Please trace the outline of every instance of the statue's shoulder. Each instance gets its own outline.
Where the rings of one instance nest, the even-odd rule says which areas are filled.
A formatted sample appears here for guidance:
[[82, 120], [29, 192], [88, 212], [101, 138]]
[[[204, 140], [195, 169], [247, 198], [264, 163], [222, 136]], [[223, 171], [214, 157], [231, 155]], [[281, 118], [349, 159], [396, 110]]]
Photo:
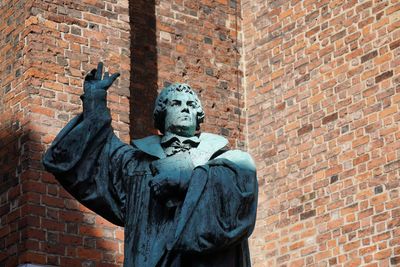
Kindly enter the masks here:
[[[221, 158], [226, 159], [231, 161], [237, 165], [242, 168], [247, 169], [254, 171], [256, 170], [255, 164], [250, 154], [244, 151], [238, 150], [228, 150], [224, 151], [220, 151], [223, 152], [214, 158]], [[200, 138], [201, 141], [200, 144], [214, 153], [218, 153], [219, 150], [225, 149], [228, 144], [228, 140], [224, 137], [216, 134], [208, 133], [201, 133]]]
[[216, 157], [217, 159], [220, 158], [226, 159], [231, 161], [240, 167], [244, 169], [247, 169], [252, 171], [256, 171], [256, 166], [253, 159], [252, 158], [249, 153], [239, 150], [229, 150]]
[[160, 158], [165, 158], [165, 154], [160, 144], [161, 137], [157, 135], [152, 135], [140, 139], [136, 139], [132, 140], [131, 145], [136, 149], [150, 155]]
[[228, 145], [228, 140], [224, 137], [216, 134], [204, 132], [202, 132], [199, 136], [200, 141], [200, 145], [204, 147], [204, 149], [217, 150], [218, 150]]

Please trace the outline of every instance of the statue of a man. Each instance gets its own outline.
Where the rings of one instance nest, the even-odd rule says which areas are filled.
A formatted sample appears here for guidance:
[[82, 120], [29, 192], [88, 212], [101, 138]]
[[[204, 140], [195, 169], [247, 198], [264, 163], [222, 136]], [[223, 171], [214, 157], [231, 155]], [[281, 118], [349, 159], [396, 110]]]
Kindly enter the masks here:
[[187, 84], [174, 84], [164, 88], [156, 100], [154, 112], [155, 125], [162, 134], [134, 140], [130, 146], [120, 141], [113, 132], [110, 113], [106, 104], [106, 92], [120, 74], [103, 74], [103, 66], [100, 62], [98, 68], [93, 70], [85, 78], [83, 99], [83, 113], [74, 118], [58, 135], [44, 157], [43, 162], [47, 170], [52, 172], [65, 189], [85, 206], [117, 225], [125, 227], [124, 266], [135, 267], [182, 267], [251, 266], [247, 239], [254, 228], [257, 202], [257, 181], [254, 163], [247, 153], [237, 150], [229, 150], [225, 148], [228, 142], [223, 136], [207, 133], [196, 134], [204, 117], [202, 106], [195, 92]]

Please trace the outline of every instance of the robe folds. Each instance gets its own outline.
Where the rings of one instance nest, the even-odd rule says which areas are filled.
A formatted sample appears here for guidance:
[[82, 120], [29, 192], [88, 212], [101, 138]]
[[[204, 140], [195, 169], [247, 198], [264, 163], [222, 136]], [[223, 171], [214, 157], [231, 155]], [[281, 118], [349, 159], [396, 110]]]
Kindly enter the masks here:
[[160, 136], [151, 136], [133, 141], [131, 146], [122, 142], [112, 133], [110, 111], [106, 108], [103, 96], [87, 96], [84, 100], [84, 113], [79, 115], [69, 122], [56, 138], [44, 156], [43, 163], [46, 169], [51, 172], [67, 191], [84, 205], [90, 209], [116, 225], [123, 226], [125, 230], [124, 267], [223, 267], [250, 266], [250, 258], [247, 240], [253, 230], [256, 218], [257, 196], [257, 182], [254, 164], [247, 153], [236, 150], [223, 150], [227, 143], [226, 139], [218, 135], [203, 133], [199, 136], [199, 146], [190, 150], [194, 163], [186, 193], [180, 203], [175, 207], [167, 207], [152, 197], [149, 182], [153, 177], [150, 166], [153, 162], [166, 158], [160, 143]]

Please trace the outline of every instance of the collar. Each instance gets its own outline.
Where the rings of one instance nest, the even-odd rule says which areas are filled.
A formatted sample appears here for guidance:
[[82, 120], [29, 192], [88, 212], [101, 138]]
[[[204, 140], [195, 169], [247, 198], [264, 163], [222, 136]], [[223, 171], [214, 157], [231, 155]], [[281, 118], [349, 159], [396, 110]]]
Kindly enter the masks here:
[[[161, 145], [161, 139], [165, 136], [154, 135], [143, 138], [133, 140], [132, 145], [141, 151], [149, 155], [159, 158], [159, 159], [166, 158], [166, 156]], [[218, 135], [210, 133], [201, 133], [198, 137], [199, 142], [200, 142], [197, 148], [202, 151], [207, 151], [210, 156], [227, 145], [229, 141], [225, 137]]]
[[200, 140], [198, 136], [186, 137], [181, 136], [171, 133], [167, 132], [164, 136], [161, 137], [160, 142], [162, 146], [168, 145], [176, 140], [180, 142], [178, 143], [191, 143], [196, 144], [196, 147], [200, 142]]

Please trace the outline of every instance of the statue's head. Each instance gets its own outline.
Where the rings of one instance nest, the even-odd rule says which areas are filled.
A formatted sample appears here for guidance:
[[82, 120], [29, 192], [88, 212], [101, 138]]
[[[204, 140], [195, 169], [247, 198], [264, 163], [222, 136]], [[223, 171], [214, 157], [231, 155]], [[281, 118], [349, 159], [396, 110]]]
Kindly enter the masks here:
[[153, 114], [154, 122], [155, 127], [163, 133], [168, 132], [183, 136], [193, 136], [196, 130], [200, 130], [200, 123], [203, 122], [205, 115], [199, 99], [196, 94], [189, 85], [185, 84], [175, 83], [164, 88], [157, 97]]

